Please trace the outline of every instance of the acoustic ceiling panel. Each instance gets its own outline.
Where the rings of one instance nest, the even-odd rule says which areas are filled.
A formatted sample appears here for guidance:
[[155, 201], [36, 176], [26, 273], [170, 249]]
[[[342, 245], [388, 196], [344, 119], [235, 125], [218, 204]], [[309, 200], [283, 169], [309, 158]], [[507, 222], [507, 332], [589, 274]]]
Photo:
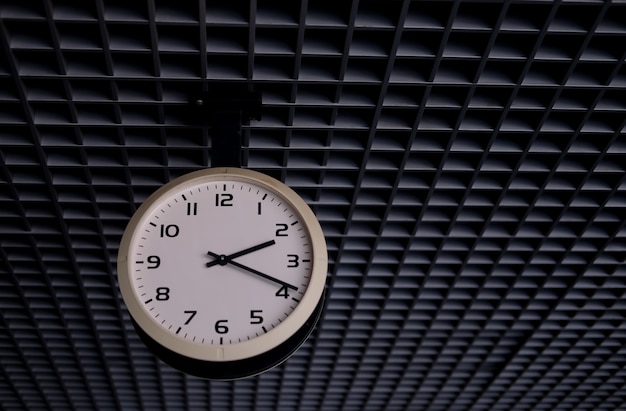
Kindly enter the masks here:
[[[3, 0], [0, 13], [0, 410], [115, 410], [202, 409], [359, 410], [618, 410], [626, 408], [626, 240], [625, 215], [626, 4], [619, 1], [297, 1], [205, 2], [78, 0], [30, 2]], [[120, 237], [133, 212], [157, 187], [184, 173], [210, 166], [211, 129], [194, 115], [194, 100], [217, 83], [246, 87], [263, 93], [262, 118], [244, 125], [244, 165], [287, 182], [313, 207], [324, 229], [329, 251], [327, 306], [315, 331], [302, 348], [284, 364], [259, 377], [233, 382], [212, 382], [187, 376], [158, 361], [139, 341], [118, 291], [115, 265]]]

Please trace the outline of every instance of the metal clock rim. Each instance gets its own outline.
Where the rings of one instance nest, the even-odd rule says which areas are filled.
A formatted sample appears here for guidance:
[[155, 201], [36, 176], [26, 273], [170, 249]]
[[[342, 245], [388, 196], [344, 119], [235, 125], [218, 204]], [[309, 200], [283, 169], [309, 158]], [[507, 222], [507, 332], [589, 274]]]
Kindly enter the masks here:
[[[324, 235], [318, 220], [306, 202], [292, 189], [283, 183], [265, 174], [247, 169], [228, 167], [202, 169], [183, 175], [167, 183], [151, 194], [137, 210], [132, 217], [123, 234], [118, 255], [117, 268], [118, 280], [123, 299], [133, 320], [149, 336], [167, 349], [193, 359], [218, 362], [236, 361], [256, 356], [277, 347], [298, 331], [311, 315], [323, 297], [327, 268], [327, 253]], [[165, 330], [148, 314], [133, 290], [129, 255], [130, 249], [137, 234], [136, 230], [158, 205], [160, 199], [172, 193], [198, 184], [218, 180], [244, 181], [264, 187], [287, 201], [299, 215], [309, 232], [312, 250], [311, 280], [303, 297], [292, 313], [280, 324], [266, 333], [254, 339], [230, 345], [219, 345], [203, 344], [182, 339]]]

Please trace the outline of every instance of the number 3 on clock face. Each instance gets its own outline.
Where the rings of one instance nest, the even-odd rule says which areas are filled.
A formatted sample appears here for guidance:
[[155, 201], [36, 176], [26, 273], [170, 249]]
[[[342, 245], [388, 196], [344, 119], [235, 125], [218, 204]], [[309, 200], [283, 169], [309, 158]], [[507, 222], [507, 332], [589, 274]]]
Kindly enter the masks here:
[[246, 360], [254, 359], [254, 363], [276, 363], [276, 358], [292, 354], [295, 345], [301, 344], [311, 330], [321, 310], [327, 265], [326, 245], [320, 225], [306, 203], [287, 186], [263, 174], [237, 168], [219, 168], [191, 173], [167, 184], [148, 198], [131, 220], [123, 236], [118, 259], [118, 271], [123, 298], [141, 335], [174, 356], [172, 362], [198, 361], [208, 367], [237, 362], [244, 365]]

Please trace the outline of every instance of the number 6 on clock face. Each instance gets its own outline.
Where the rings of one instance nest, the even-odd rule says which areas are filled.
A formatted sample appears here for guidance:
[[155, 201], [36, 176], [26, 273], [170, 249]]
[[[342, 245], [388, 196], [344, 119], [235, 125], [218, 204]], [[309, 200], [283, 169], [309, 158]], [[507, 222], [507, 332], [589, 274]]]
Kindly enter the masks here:
[[[118, 272], [121, 292], [140, 336], [153, 351], [168, 363], [184, 371], [207, 378], [230, 379], [255, 374], [283, 362], [306, 338], [313, 328], [321, 310], [327, 265], [326, 247], [321, 227], [307, 204], [287, 186], [261, 173], [235, 168], [217, 168], [191, 173], [169, 183], [150, 196], [131, 219], [122, 239], [118, 261]], [[236, 364], [239, 372], [230, 371]]]

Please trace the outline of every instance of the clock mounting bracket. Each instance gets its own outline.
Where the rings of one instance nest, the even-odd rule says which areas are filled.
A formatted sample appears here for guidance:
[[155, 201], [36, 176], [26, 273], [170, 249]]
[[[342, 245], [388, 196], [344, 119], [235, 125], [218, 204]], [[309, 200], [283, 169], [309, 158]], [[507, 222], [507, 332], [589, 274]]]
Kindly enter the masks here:
[[208, 87], [207, 91], [191, 99], [194, 107], [195, 117], [210, 126], [211, 146], [210, 155], [212, 167], [242, 167], [242, 135], [241, 130], [243, 124], [247, 124], [252, 119], [261, 120], [262, 97], [260, 92], [248, 90], [247, 85], [229, 84], [215, 84]]

